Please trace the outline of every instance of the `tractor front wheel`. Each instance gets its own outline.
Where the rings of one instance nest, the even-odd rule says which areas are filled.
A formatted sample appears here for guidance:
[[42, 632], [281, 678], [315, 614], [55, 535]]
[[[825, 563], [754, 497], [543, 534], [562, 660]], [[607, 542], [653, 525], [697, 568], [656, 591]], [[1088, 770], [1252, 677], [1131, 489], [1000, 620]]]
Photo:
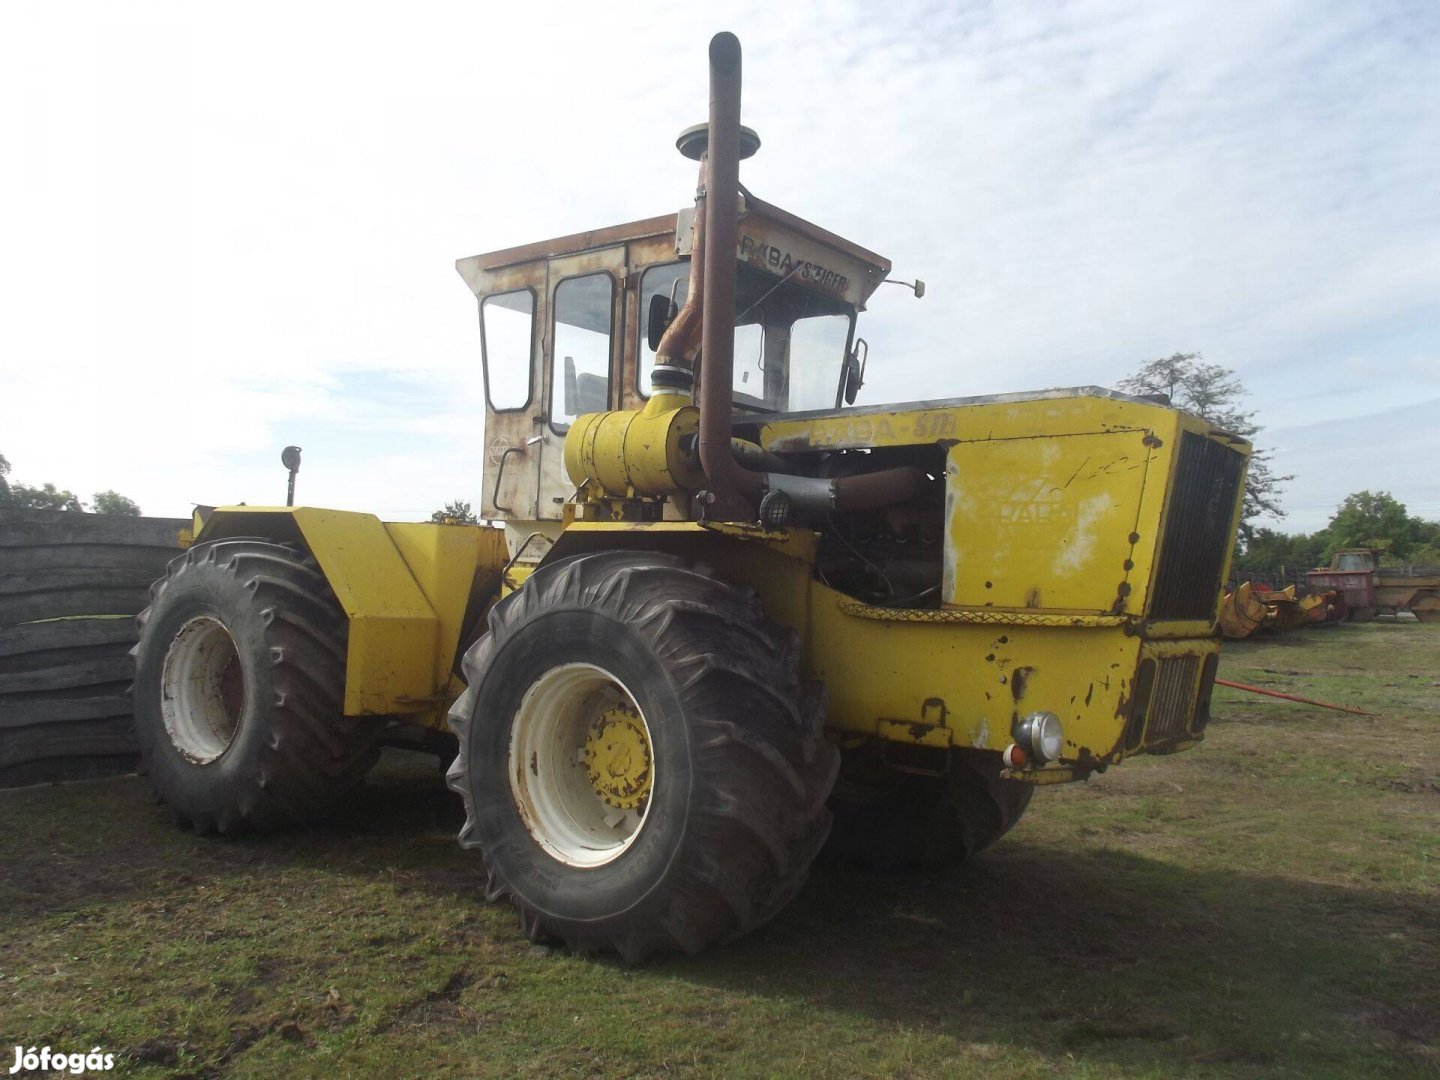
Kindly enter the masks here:
[[481, 854], [487, 874], [486, 898], [512, 900], [531, 939], [558, 939], [580, 952], [613, 950], [632, 963], [664, 950], [692, 952], [750, 930], [778, 911], [800, 886], [831, 825], [825, 802], [839, 765], [837, 751], [823, 738], [819, 698], [799, 681], [797, 636], [767, 621], [754, 597], [666, 555], [613, 552], [574, 557], [542, 568], [490, 612], [488, 632], [463, 658], [467, 689], [449, 714], [460, 748], [448, 778], [467, 808], [460, 844]]

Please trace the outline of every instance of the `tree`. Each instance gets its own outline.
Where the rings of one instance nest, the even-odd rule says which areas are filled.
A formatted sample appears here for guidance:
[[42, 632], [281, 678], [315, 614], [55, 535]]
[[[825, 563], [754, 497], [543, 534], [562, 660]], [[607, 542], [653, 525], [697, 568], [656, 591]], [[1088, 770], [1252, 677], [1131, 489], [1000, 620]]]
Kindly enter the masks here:
[[109, 514], [127, 516], [140, 516], [142, 510], [134, 501], [112, 490], [107, 490], [102, 492], [97, 492], [93, 497], [93, 512], [97, 514]]
[[[1135, 374], [1120, 381], [1120, 389], [1139, 394], [1163, 394], [1174, 404], [1229, 432], [1251, 440], [1263, 429], [1253, 421], [1254, 412], [1243, 410], [1240, 405], [1246, 391], [1232, 371], [1219, 365], [1204, 363], [1200, 353], [1177, 353], [1145, 363]], [[1268, 450], [1256, 448], [1252, 453], [1247, 478], [1240, 527], [1241, 537], [1247, 545], [1256, 531], [1251, 520], [1263, 514], [1279, 518], [1286, 515], [1279, 502], [1284, 486], [1293, 476], [1277, 476], [1271, 471]]]
[[1429, 568], [1440, 568], [1440, 543], [1427, 543], [1410, 551], [1406, 565]]
[[1327, 527], [1326, 555], [1347, 547], [1368, 547], [1402, 561], [1408, 560], [1413, 551], [1429, 545], [1440, 531], [1434, 524], [1410, 516], [1406, 507], [1386, 491], [1372, 493], [1367, 490], [1346, 496]]
[[0, 504], [10, 503], [11, 499], [11, 493], [8, 481], [5, 478], [12, 468], [3, 454], [0, 454]]
[[1272, 574], [1282, 568], [1304, 570], [1318, 566], [1323, 562], [1327, 536], [1323, 531], [1312, 534], [1288, 534], [1262, 527], [1254, 529], [1241, 552], [1236, 557], [1234, 569], [1242, 575], [1258, 574], [1262, 576]]
[[431, 516], [431, 522], [439, 524], [479, 524], [478, 519], [472, 510], [470, 502], [457, 499], [446, 503], [443, 509], [435, 511]]
[[38, 488], [18, 483], [11, 485], [11, 505], [24, 509], [51, 510], [59, 510], [81, 512], [85, 509], [83, 503], [69, 490], [57, 489], [54, 484], [49, 482]]

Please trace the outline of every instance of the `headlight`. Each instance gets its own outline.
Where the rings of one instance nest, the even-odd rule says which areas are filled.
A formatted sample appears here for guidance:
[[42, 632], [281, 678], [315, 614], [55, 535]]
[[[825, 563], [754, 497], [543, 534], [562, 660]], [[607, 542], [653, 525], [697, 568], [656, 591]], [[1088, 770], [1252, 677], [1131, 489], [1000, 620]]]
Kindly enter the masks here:
[[1038, 711], [1025, 716], [1017, 724], [1014, 733], [1015, 742], [1030, 755], [1037, 764], [1043, 764], [1057, 760], [1060, 756], [1064, 742], [1060, 718], [1052, 712]]

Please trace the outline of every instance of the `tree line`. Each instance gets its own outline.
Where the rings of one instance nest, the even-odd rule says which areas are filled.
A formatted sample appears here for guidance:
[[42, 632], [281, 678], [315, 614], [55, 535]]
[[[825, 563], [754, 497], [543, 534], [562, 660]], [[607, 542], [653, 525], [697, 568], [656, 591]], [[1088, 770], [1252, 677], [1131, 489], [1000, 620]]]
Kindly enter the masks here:
[[1440, 567], [1440, 523], [1410, 515], [1405, 505], [1385, 491], [1372, 492], [1367, 490], [1347, 495], [1325, 527], [1313, 533], [1289, 534], [1266, 528], [1254, 529], [1237, 555], [1234, 568], [1240, 573], [1269, 573], [1281, 567], [1303, 569], [1328, 566], [1335, 552], [1345, 548], [1371, 548], [1377, 552], [1381, 566], [1411, 566]]
[[0, 506], [20, 509], [53, 510], [134, 516], [141, 516], [139, 504], [112, 489], [95, 493], [88, 505], [70, 490], [58, 488], [52, 481], [36, 487], [8, 479], [12, 468], [5, 456], [0, 453]]

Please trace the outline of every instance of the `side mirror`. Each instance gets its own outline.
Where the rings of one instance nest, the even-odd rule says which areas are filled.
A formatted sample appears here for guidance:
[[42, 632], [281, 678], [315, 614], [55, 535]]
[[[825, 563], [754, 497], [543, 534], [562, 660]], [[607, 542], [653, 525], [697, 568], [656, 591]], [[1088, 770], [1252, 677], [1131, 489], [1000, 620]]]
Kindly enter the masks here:
[[566, 416], [579, 416], [576, 366], [573, 356], [565, 356], [564, 360], [563, 407]]
[[862, 338], [857, 338], [853, 350], [846, 356], [843, 380], [843, 394], [846, 404], [853, 406], [864, 383], [865, 368], [868, 362], [868, 342]]
[[678, 314], [678, 307], [670, 297], [662, 293], [657, 293], [652, 297], [649, 307], [647, 320], [647, 343], [651, 352], [657, 351], [662, 337]]

